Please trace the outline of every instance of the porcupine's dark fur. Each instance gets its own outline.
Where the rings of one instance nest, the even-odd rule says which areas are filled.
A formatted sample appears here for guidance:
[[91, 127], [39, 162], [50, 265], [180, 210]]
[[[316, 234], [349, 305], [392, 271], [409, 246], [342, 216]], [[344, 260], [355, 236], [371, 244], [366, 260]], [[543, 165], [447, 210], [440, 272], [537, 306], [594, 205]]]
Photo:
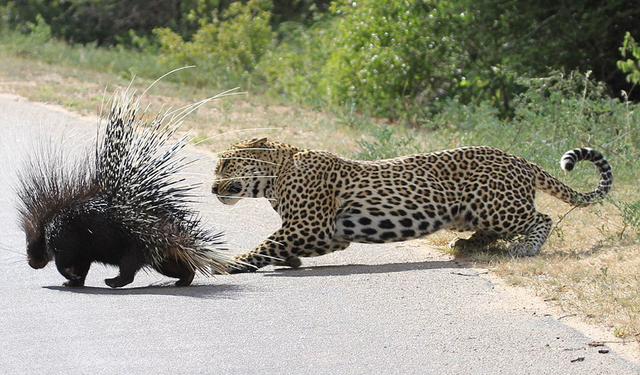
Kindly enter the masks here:
[[220, 234], [203, 228], [199, 216], [189, 209], [191, 186], [185, 185], [183, 180], [175, 180], [175, 174], [190, 163], [178, 153], [185, 145], [185, 137], [173, 143], [168, 142], [178, 127], [165, 115], [159, 114], [147, 125], [143, 115], [139, 115], [139, 101], [131, 94], [120, 92], [113, 97], [105, 125], [99, 128], [94, 151], [73, 161], [63, 155], [63, 151], [44, 147], [33, 154], [23, 167], [17, 188], [20, 221], [26, 235], [28, 262], [33, 269], [43, 268], [54, 258], [58, 271], [68, 280], [64, 286], [83, 286], [91, 263], [96, 262], [119, 266], [119, 275], [104, 282], [114, 289], [131, 283], [137, 271], [149, 266], [166, 276], [178, 278], [177, 286], [189, 286], [197, 271], [207, 275], [223, 272], [232, 260], [221, 248]]

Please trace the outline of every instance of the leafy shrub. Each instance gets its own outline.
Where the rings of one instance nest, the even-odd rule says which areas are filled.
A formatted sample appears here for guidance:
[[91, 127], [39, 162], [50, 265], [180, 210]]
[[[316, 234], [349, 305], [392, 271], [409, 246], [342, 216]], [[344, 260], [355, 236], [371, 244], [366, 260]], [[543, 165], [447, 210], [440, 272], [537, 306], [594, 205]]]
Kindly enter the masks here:
[[403, 108], [407, 100], [420, 92], [430, 89], [442, 88], [443, 81], [450, 81], [449, 74], [456, 75], [453, 63], [448, 58], [452, 51], [453, 40], [439, 38], [438, 29], [443, 26], [444, 18], [439, 15], [442, 10], [432, 1], [378, 0], [367, 0], [356, 2], [341, 0], [333, 3], [332, 10], [340, 16], [337, 28], [337, 35], [330, 58], [323, 71], [323, 88], [332, 102], [339, 103], [354, 101], [361, 107], [367, 108], [377, 115], [394, 116]]
[[610, 200], [613, 205], [617, 208], [620, 213], [622, 220], [623, 227], [620, 236], [624, 235], [625, 231], [628, 229], [632, 230], [634, 235], [638, 238], [640, 238], [640, 200], [629, 202], [618, 201], [614, 200]]
[[52, 33], [51, 28], [46, 22], [42, 16], [38, 14], [36, 17], [35, 23], [31, 22], [27, 22], [26, 25], [28, 27], [31, 38], [32, 43], [39, 45], [42, 45], [50, 41], [52, 37]]
[[[180, 35], [168, 28], [159, 28], [154, 31], [161, 46], [161, 53], [165, 63], [171, 63], [179, 65], [198, 65], [201, 71], [205, 71], [209, 74], [227, 75], [229, 80], [248, 79], [262, 56], [266, 53], [272, 42], [274, 34], [269, 25], [270, 13], [268, 9], [270, 2], [266, 0], [251, 0], [244, 4], [240, 2], [232, 3], [226, 11], [219, 15], [214, 11], [211, 22], [205, 21], [190, 41], [185, 41]], [[211, 77], [195, 79], [201, 83], [209, 81]]]
[[4, 14], [8, 25], [15, 28], [24, 33], [29, 31], [25, 26], [29, 22], [36, 22], [37, 16], [41, 17], [50, 25], [53, 36], [60, 39], [83, 44], [95, 42], [99, 45], [113, 45], [124, 42], [128, 44], [129, 31], [132, 30], [138, 35], [148, 36], [155, 27], [173, 25], [180, 17], [180, 0], [151, 0], [143, 1], [109, 0], [97, 1], [91, 0], [55, 1], [31, 0], [5, 1]]
[[623, 45], [620, 49], [623, 58], [627, 58], [627, 54], [631, 55], [625, 60], [619, 60], [617, 63], [617, 67], [624, 73], [626, 73], [626, 80], [634, 85], [634, 86], [640, 83], [640, 69], [638, 64], [640, 60], [640, 48], [629, 32], [626, 32]]
[[354, 154], [354, 158], [360, 160], [377, 160], [391, 158], [418, 152], [419, 147], [414, 137], [409, 132], [402, 132], [391, 126], [382, 125], [371, 128], [370, 133], [372, 141], [362, 140], [357, 142], [361, 150]]
[[14, 32], [7, 29], [2, 29], [2, 38], [11, 42], [9, 43], [4, 43], [3, 48], [10, 50], [11, 52], [25, 56], [36, 56], [40, 55], [50, 42], [52, 37], [51, 27], [46, 22], [42, 16], [37, 15], [34, 22], [26, 22], [25, 27], [28, 31], [26, 34]]
[[319, 89], [322, 78], [322, 68], [328, 59], [335, 34], [334, 22], [326, 22], [317, 22], [312, 27], [307, 27], [300, 23], [292, 22], [282, 23], [279, 28], [277, 37], [280, 41], [277, 46], [266, 53], [258, 64], [257, 73], [265, 79], [268, 92], [284, 98], [288, 101], [318, 108], [326, 104]]

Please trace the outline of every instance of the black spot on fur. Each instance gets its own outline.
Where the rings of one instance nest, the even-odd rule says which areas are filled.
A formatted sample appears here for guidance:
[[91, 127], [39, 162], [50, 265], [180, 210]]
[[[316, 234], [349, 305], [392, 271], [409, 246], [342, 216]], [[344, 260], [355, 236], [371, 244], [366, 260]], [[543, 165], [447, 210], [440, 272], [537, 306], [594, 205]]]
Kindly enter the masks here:
[[362, 225], [370, 225], [372, 221], [370, 218], [366, 217], [362, 217], [357, 221]]
[[406, 218], [399, 221], [402, 226], [407, 228], [412, 227], [413, 223], [412, 219]]
[[367, 235], [374, 235], [378, 233], [376, 229], [372, 228], [364, 228], [363, 230], [362, 228], [362, 233], [366, 234]]
[[391, 229], [395, 228], [395, 224], [390, 220], [387, 219], [385, 220], [380, 221], [379, 226], [380, 228], [385, 229]]
[[394, 232], [384, 232], [381, 234], [381, 238], [384, 240], [394, 239], [397, 238], [397, 234]]
[[415, 231], [413, 230], [402, 230], [402, 232], [401, 232], [403, 237], [406, 238], [414, 237], [415, 235]]

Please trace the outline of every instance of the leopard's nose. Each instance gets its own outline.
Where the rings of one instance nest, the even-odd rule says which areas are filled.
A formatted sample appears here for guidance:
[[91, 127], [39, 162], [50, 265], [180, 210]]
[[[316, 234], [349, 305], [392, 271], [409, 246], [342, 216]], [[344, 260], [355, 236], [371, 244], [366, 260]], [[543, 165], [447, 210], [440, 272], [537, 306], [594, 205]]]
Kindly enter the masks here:
[[213, 184], [211, 190], [212, 194], [217, 195], [218, 195], [218, 189], [217, 184]]

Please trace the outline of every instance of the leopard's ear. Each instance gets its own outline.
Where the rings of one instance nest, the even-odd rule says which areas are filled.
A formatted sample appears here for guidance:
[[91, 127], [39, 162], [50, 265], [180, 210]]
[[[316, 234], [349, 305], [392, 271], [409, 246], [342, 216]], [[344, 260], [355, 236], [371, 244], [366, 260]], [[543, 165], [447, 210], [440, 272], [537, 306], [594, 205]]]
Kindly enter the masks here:
[[264, 147], [266, 142], [267, 142], [267, 138], [253, 138], [250, 140], [243, 141], [237, 144], [236, 147], [243, 148], [259, 148]]

